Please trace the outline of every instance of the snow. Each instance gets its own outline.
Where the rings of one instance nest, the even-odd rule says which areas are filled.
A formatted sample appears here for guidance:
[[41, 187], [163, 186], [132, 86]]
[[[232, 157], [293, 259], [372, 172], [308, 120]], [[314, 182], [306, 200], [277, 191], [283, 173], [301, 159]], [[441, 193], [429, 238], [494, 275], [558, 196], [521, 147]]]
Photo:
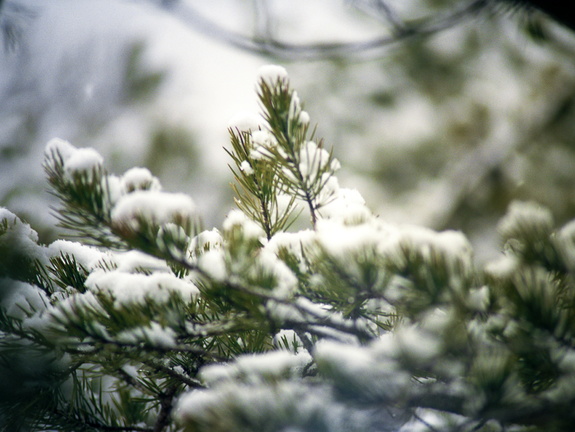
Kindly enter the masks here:
[[490, 262], [485, 265], [485, 272], [493, 277], [500, 278], [507, 278], [513, 275], [517, 270], [520, 263], [517, 257], [513, 256], [508, 256], [506, 255], [497, 260]]
[[94, 148], [79, 148], [64, 160], [64, 168], [67, 173], [71, 174], [77, 172], [89, 172], [96, 168], [103, 166], [103, 158]]
[[309, 125], [310, 121], [310, 117], [308, 113], [308, 112], [302, 110], [299, 115], [298, 120], [299, 123], [303, 125]]
[[250, 176], [254, 174], [254, 170], [251, 165], [247, 160], [244, 160], [240, 165], [240, 169], [245, 175]]
[[263, 119], [258, 115], [252, 112], [248, 111], [241, 111], [236, 114], [229, 120], [228, 124], [228, 128], [242, 132], [256, 131], [260, 129]]
[[46, 144], [45, 153], [47, 156], [51, 156], [53, 154], [60, 154], [60, 155], [64, 161], [68, 160], [77, 150], [74, 146], [67, 141], [59, 138], [53, 138]]
[[490, 291], [488, 286], [482, 286], [484, 287], [471, 289], [467, 298], [467, 303], [468, 307], [473, 310], [479, 312], [486, 312], [490, 302]]
[[262, 160], [269, 159], [274, 157], [272, 149], [276, 148], [280, 153], [284, 153], [282, 149], [277, 148], [277, 142], [272, 134], [267, 131], [256, 131], [251, 134], [252, 140], [253, 149], [250, 151], [249, 156], [252, 160]]
[[300, 99], [296, 90], [292, 90], [292, 91], [289, 110], [289, 116], [290, 120], [298, 122], [300, 118], [299, 115], [301, 111], [301, 103]]
[[151, 174], [151, 172], [146, 168], [134, 167], [125, 172], [121, 179], [124, 190], [129, 193], [138, 190], [144, 190], [161, 191], [161, 186], [159, 180]]
[[114, 204], [125, 194], [126, 190], [122, 178], [115, 175], [108, 175], [106, 178], [106, 182], [108, 190], [108, 195], [111, 203]]
[[265, 233], [259, 225], [253, 221], [246, 215], [240, 210], [235, 209], [229, 212], [223, 223], [223, 228], [224, 232], [233, 230], [233, 229], [238, 227], [241, 228], [243, 235], [247, 238], [265, 238]]
[[399, 351], [402, 355], [419, 364], [428, 364], [440, 355], [441, 351], [441, 342], [437, 335], [416, 326], [401, 326], [395, 333], [397, 340], [397, 344]]
[[45, 156], [50, 157], [53, 155], [58, 154], [62, 157], [63, 167], [66, 173], [70, 175], [77, 172], [90, 172], [94, 169], [102, 166], [104, 161], [103, 157], [93, 148], [76, 148], [67, 141], [57, 138], [53, 138], [46, 144], [45, 151]]
[[196, 207], [191, 197], [187, 195], [179, 193], [170, 193], [154, 191], [135, 191], [120, 198], [112, 210], [112, 220], [114, 224], [119, 225], [130, 224], [135, 230], [139, 229], [139, 218], [143, 218], [150, 221], [155, 224], [160, 225], [193, 219], [196, 213]]
[[355, 225], [343, 225], [339, 220], [323, 219], [319, 219], [317, 225], [317, 231], [318, 241], [322, 248], [324, 250], [332, 256], [337, 257], [343, 260], [350, 257], [350, 254], [376, 250], [379, 244], [385, 244], [394, 232], [388, 228], [384, 224], [372, 223], [366, 223]]
[[148, 272], [154, 272], [171, 273], [171, 269], [165, 261], [135, 250], [130, 251], [114, 253], [113, 260], [116, 265], [116, 270], [120, 272], [129, 273], [133, 273], [145, 271]]
[[223, 243], [223, 239], [218, 229], [214, 228], [211, 230], [207, 230], [203, 231], [193, 238], [190, 244], [190, 254], [194, 257], [198, 252], [200, 253], [211, 250], [221, 248]]
[[568, 223], [559, 231], [557, 236], [558, 242], [557, 242], [563, 255], [563, 258], [571, 270], [575, 270], [575, 220]]
[[295, 256], [303, 265], [303, 250], [315, 243], [317, 232], [310, 229], [306, 229], [296, 232], [278, 232], [269, 240], [265, 246], [266, 249], [276, 254], [277, 255], [282, 248], [287, 250], [291, 254]]
[[277, 258], [276, 254], [264, 248], [259, 252], [257, 264], [261, 267], [256, 270], [260, 271], [260, 269], [269, 274], [273, 274], [276, 279], [276, 285], [273, 290], [273, 295], [279, 298], [286, 298], [296, 291], [298, 284], [298, 279], [288, 267], [285, 263]]
[[193, 418], [206, 416], [210, 415], [208, 413], [212, 411], [214, 406], [220, 405], [221, 401], [221, 396], [219, 393], [211, 391], [204, 391], [196, 390], [183, 394], [178, 401], [177, 407], [175, 411], [176, 417], [184, 421], [189, 418]]
[[123, 331], [116, 335], [115, 339], [121, 342], [131, 344], [137, 344], [144, 341], [154, 346], [164, 348], [173, 348], [176, 344], [176, 333], [170, 328], [161, 326], [158, 322], [151, 322], [149, 326], [143, 327], [139, 327]]
[[21, 257], [23, 256], [31, 260], [38, 260], [42, 263], [47, 263], [48, 257], [47, 251], [42, 247], [38, 245], [39, 238], [37, 232], [32, 229], [29, 225], [23, 222], [15, 215], [7, 209], [0, 207], [0, 222], [6, 219], [8, 226], [7, 232], [1, 233], [0, 240], [0, 246], [6, 245], [8, 247], [2, 247], [2, 253], [6, 255], [3, 257], [6, 261], [11, 254], [17, 254]]
[[57, 240], [48, 246], [48, 251], [51, 256], [66, 255], [70, 255], [74, 257], [77, 263], [81, 265], [89, 271], [95, 268], [100, 261], [104, 259], [111, 258], [111, 254], [100, 250], [94, 247], [84, 245], [78, 242], [74, 242], [65, 240]]
[[[250, 384], [222, 384], [208, 390], [196, 390], [185, 394], [179, 399], [175, 414], [176, 420], [184, 424], [200, 424], [207, 430], [235, 430], [237, 424], [242, 424], [244, 430], [279, 430], [287, 432], [296, 432], [303, 431], [301, 424], [317, 424], [320, 415], [326, 423], [335, 423], [342, 420], [343, 414], [338, 410], [329, 410], [334, 404], [332, 395], [325, 389], [321, 387], [309, 388], [296, 382], [288, 381], [280, 381], [272, 386], [263, 384], [258, 385]], [[273, 414], [278, 412], [285, 413], [279, 423]], [[329, 430], [344, 430], [330, 427]], [[337, 412], [337, 418], [332, 418]], [[271, 424], [271, 429], [265, 427]]]
[[279, 350], [253, 355], [244, 355], [240, 356], [236, 359], [235, 366], [240, 374], [248, 376], [251, 375], [260, 375], [269, 377], [274, 376], [282, 376], [289, 370], [301, 370], [312, 361], [311, 356], [307, 353], [294, 354], [287, 351]]
[[[48, 316], [52, 324], [56, 322], [62, 325], [62, 329], [66, 328], [67, 323], [74, 319], [78, 319], [77, 312], [79, 310], [89, 311], [106, 318], [109, 314], [104, 309], [94, 293], [88, 290], [87, 292], [74, 294], [58, 302], [53, 306], [48, 309]], [[37, 323], [45, 325], [41, 320]]]
[[[320, 208], [319, 212], [322, 218], [338, 220], [344, 223], [350, 223], [350, 224], [367, 221], [372, 217], [372, 213], [366, 205], [365, 201], [359, 192], [355, 189], [332, 187], [330, 193], [326, 194], [325, 198], [320, 199], [321, 202], [327, 202]], [[333, 176], [330, 180], [336, 180]], [[329, 184], [325, 185], [329, 188]]]
[[258, 151], [257, 150], [259, 146], [266, 148], [272, 148], [277, 146], [277, 142], [275, 138], [272, 133], [267, 130], [255, 130], [251, 132], [251, 141], [255, 148], [254, 151]]
[[199, 293], [199, 290], [190, 282], [178, 278], [174, 275], [161, 272], [153, 273], [149, 275], [127, 273], [119, 271], [107, 271], [99, 270], [91, 273], [84, 284], [92, 291], [111, 295], [114, 300], [114, 308], [119, 309], [133, 305], [144, 305], [146, 301], [152, 301], [159, 304], [169, 302], [171, 295], [176, 295], [186, 302], [192, 301]]
[[[291, 353], [295, 354], [303, 350], [303, 343], [301, 339], [294, 330], [288, 330], [284, 329], [279, 331], [273, 338], [273, 343], [276, 348], [281, 349], [287, 349]], [[287, 340], [287, 346], [283, 343]]]
[[439, 254], [445, 258], [447, 268], [451, 270], [450, 275], [456, 278], [460, 275], [472, 271], [473, 265], [473, 250], [467, 238], [460, 232], [451, 230], [440, 232], [421, 226], [402, 225], [397, 227], [394, 235], [390, 235], [386, 242], [381, 242], [378, 247], [379, 251], [389, 259], [394, 260], [405, 260], [405, 249], [417, 251], [424, 260], [432, 260], [433, 254]]
[[279, 350], [256, 354], [248, 354], [239, 356], [232, 364], [215, 364], [206, 366], [201, 369], [200, 374], [201, 380], [210, 386], [227, 381], [240, 380], [247, 383], [258, 383], [274, 377], [282, 377], [299, 373], [313, 360], [307, 352], [296, 354], [283, 350]]
[[[328, 170], [331, 172], [335, 172], [341, 167], [340, 163], [336, 159], [330, 160], [330, 153], [323, 148], [318, 146], [314, 141], [308, 141], [303, 146], [300, 151], [299, 170], [304, 178], [308, 178], [313, 181], [318, 178], [320, 171]], [[328, 162], [331, 165], [328, 167]]]
[[271, 86], [275, 86], [278, 81], [287, 81], [289, 78], [287, 70], [284, 67], [276, 65], [265, 65], [260, 67], [257, 73], [258, 81], [262, 81]]
[[518, 228], [524, 228], [529, 227], [530, 230], [539, 230], [538, 234], [542, 231], [545, 233], [549, 233], [553, 230], [554, 224], [553, 216], [550, 210], [532, 202], [515, 201], [510, 204], [506, 215], [502, 218], [497, 227], [499, 232], [505, 237], [513, 237]]
[[343, 382], [355, 389], [361, 389], [361, 392], [370, 395], [374, 395], [378, 398], [385, 398], [393, 401], [405, 394], [411, 383], [411, 377], [409, 373], [400, 370], [399, 365], [391, 359], [376, 357], [376, 352], [370, 347], [363, 347], [323, 340], [317, 343], [313, 355], [318, 364], [318, 368], [337, 382]]
[[5, 278], [0, 278], [0, 290], [2, 290], [0, 297], [0, 306], [7, 316], [23, 320], [28, 316], [44, 310], [49, 304], [49, 300], [44, 292], [39, 289], [35, 286], [30, 284]]
[[207, 273], [213, 280], [221, 282], [225, 281], [225, 280], [228, 275], [225, 259], [222, 250], [209, 250], [201, 255], [198, 261], [198, 267], [203, 271]]
[[372, 371], [375, 366], [374, 359], [371, 352], [366, 348], [355, 346], [345, 346], [337, 342], [322, 340], [316, 344], [313, 354], [317, 362], [328, 362], [337, 367], [344, 368], [349, 375], [361, 375], [368, 371]]

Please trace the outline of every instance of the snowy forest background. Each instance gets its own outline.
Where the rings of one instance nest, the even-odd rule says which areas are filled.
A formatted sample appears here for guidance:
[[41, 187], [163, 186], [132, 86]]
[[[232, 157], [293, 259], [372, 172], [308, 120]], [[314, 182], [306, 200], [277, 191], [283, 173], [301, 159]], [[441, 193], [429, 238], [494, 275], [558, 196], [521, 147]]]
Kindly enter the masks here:
[[[513, 199], [534, 200], [550, 207], [561, 222], [573, 215], [573, 149], [571, 145], [574, 80], [572, 33], [541, 16], [489, 8], [454, 21], [453, 26], [434, 34], [410, 38], [372, 50], [340, 53], [336, 58], [285, 52], [261, 56], [223, 40], [218, 32], [194, 18], [193, 11], [228, 31], [250, 36], [268, 31], [255, 14], [259, 3], [234, 1], [176, 2], [171, 9], [152, 2], [84, 1], [6, 1], [1, 19], [5, 49], [0, 52], [0, 135], [1, 163], [0, 202], [26, 218], [49, 239], [53, 237], [41, 164], [43, 146], [53, 136], [98, 149], [118, 173], [132, 166], [147, 166], [171, 190], [188, 190], [196, 195], [207, 220], [220, 221], [230, 205], [230, 192], [226, 186], [231, 179], [223, 146], [226, 142], [228, 121], [239, 111], [256, 108], [252, 79], [261, 64], [278, 62], [288, 67], [293, 84], [306, 96], [307, 109], [319, 125], [319, 134], [334, 146], [336, 156], [346, 162], [339, 180], [360, 189], [374, 211], [387, 220], [417, 223], [436, 228], [462, 228], [478, 247], [479, 256], [490, 257], [498, 247], [493, 226]], [[345, 2], [318, 0], [311, 2], [267, 2], [275, 38], [288, 43], [359, 42], [390, 34], [390, 27], [370, 1]], [[390, 3], [406, 20], [437, 19], [467, 4], [460, 1], [403, 1]]]
[[[575, 46], [574, 32], [541, 14], [514, 7], [515, 2], [435, 0], [391, 1], [130, 1], [5, 1], [0, 1], [0, 206], [0, 290], [0, 371], [10, 388], [0, 388], [0, 430], [5, 430], [263, 431], [563, 431], [575, 424], [571, 410], [575, 375], [575, 241], [573, 226]], [[82, 244], [60, 240], [63, 227], [78, 235]], [[258, 127], [244, 111], [259, 111], [265, 116]], [[302, 214], [291, 227], [290, 209]]]

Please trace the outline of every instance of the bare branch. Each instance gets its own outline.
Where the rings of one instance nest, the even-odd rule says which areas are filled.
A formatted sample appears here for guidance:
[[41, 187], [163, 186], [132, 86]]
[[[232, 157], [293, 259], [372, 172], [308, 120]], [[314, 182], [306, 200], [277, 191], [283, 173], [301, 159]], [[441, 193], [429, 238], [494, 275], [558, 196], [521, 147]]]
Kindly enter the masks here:
[[[340, 43], [324, 43], [294, 44], [277, 40], [272, 37], [261, 39], [261, 35], [250, 36], [232, 31], [205, 17], [195, 8], [188, 3], [174, 6], [175, 13], [198, 30], [211, 37], [237, 48], [258, 54], [272, 55], [287, 60], [314, 60], [343, 57], [368, 57], [380, 55], [383, 51], [399, 43], [415, 37], [426, 36], [448, 29], [471, 17], [488, 6], [489, 0], [470, 0], [461, 7], [455, 7], [450, 11], [414, 24], [400, 22], [391, 9], [381, 1], [377, 2], [378, 6], [386, 15], [395, 31], [390, 35], [358, 42]], [[269, 27], [264, 33], [269, 32]]]

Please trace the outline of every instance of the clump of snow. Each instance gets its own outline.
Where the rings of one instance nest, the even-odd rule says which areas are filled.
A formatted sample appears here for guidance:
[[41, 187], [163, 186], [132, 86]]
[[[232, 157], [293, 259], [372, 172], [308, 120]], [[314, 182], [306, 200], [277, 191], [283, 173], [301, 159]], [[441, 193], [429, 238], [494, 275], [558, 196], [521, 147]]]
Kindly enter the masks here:
[[380, 359], [384, 359], [388, 358], [391, 359], [396, 358], [399, 352], [399, 349], [395, 335], [390, 332], [382, 334], [379, 338], [374, 340], [371, 344], [371, 348], [373, 351], [375, 356]]
[[289, 296], [297, 289], [298, 283], [298, 279], [288, 267], [285, 263], [277, 258], [276, 254], [264, 248], [260, 252], [258, 255], [258, 267], [257, 271], [262, 271], [275, 276], [276, 283], [272, 293], [277, 297], [284, 298]]
[[279, 331], [273, 338], [273, 343], [276, 348], [281, 349], [286, 349], [290, 352], [294, 354], [301, 352], [303, 347], [303, 343], [301, 339], [294, 330], [284, 330]]
[[427, 364], [439, 356], [441, 352], [441, 341], [435, 333], [418, 327], [413, 325], [411, 326], [403, 326], [398, 329], [395, 334], [399, 351], [405, 357], [418, 364]]
[[77, 263], [81, 265], [88, 270], [93, 270], [102, 259], [106, 259], [111, 257], [110, 253], [103, 252], [94, 247], [84, 245], [80, 243], [64, 240], [57, 240], [48, 246], [48, 251], [50, 256], [65, 255], [70, 255], [74, 257]]
[[[301, 102], [299, 97], [297, 91], [293, 90], [291, 96], [289, 111], [289, 117], [291, 121], [295, 121], [297, 123], [301, 126], [306, 126], [309, 122], [309, 116], [306, 112], [302, 117], [302, 112]], [[302, 119], [304, 120], [302, 123]]]
[[[65, 327], [67, 323], [74, 319], [84, 319], [82, 318], [77, 318], [77, 311], [82, 310], [89, 311], [95, 314], [107, 317], [108, 315], [107, 311], [104, 309], [94, 293], [95, 292], [88, 291], [81, 294], [77, 293], [63, 299], [48, 309], [48, 317], [50, 318], [52, 326], [55, 322], [59, 323]], [[45, 325], [46, 322], [38, 321], [38, 324]], [[41, 326], [38, 330], [42, 330]]]
[[212, 385], [218, 383], [229, 381], [233, 381], [236, 375], [236, 371], [231, 365], [225, 364], [219, 364], [215, 363], [203, 367], [200, 372], [199, 376], [202, 381], [208, 385]]
[[2, 308], [7, 316], [18, 319], [23, 320], [29, 316], [42, 311], [49, 305], [49, 301], [45, 293], [36, 287], [30, 284], [5, 278], [0, 278], [0, 290], [2, 290], [0, 298], [0, 308]]
[[366, 223], [355, 225], [342, 225], [339, 220], [323, 219], [319, 219], [317, 225], [317, 235], [318, 241], [324, 251], [335, 257], [339, 257], [343, 259], [349, 258], [349, 253], [358, 253], [364, 251], [376, 251], [380, 244], [385, 244], [388, 240], [389, 236], [393, 234], [384, 224], [374, 223]]
[[[327, 203], [320, 208], [320, 215], [324, 218], [336, 220], [340, 220], [341, 222], [350, 224], [367, 221], [372, 217], [371, 211], [367, 207], [365, 201], [359, 192], [355, 189], [339, 188], [338, 186], [325, 200]], [[335, 177], [329, 180], [335, 180]]]
[[111, 203], [116, 203], [125, 193], [125, 187], [123, 183], [122, 178], [115, 175], [108, 175], [106, 178], [107, 189], [109, 198]]
[[492, 277], [505, 279], [513, 275], [517, 271], [519, 264], [519, 260], [513, 256], [509, 256], [505, 255], [499, 259], [491, 262], [487, 263], [485, 267], [485, 272]]
[[[453, 276], [461, 275], [462, 269], [464, 272], [471, 271], [473, 264], [473, 250], [467, 238], [460, 232], [451, 230], [439, 232], [425, 227], [407, 225], [398, 227], [397, 234], [382, 248], [382, 252], [386, 254], [391, 260], [405, 260], [405, 249], [416, 251], [425, 260], [431, 260], [435, 254], [441, 255], [445, 260], [446, 266], [453, 271]], [[463, 267], [455, 271], [455, 265]]]
[[158, 272], [169, 273], [172, 271], [165, 261], [154, 257], [136, 250], [132, 250], [125, 252], [119, 252], [114, 254], [113, 259], [117, 271], [127, 273], [133, 273], [145, 271], [151, 273]]
[[498, 225], [498, 230], [504, 238], [515, 237], [518, 228], [524, 227], [528, 227], [533, 230], [536, 230], [540, 233], [551, 234], [554, 224], [553, 216], [550, 210], [539, 205], [533, 202], [527, 202], [515, 201], [510, 204], [507, 214], [501, 220]]
[[214, 228], [211, 230], [207, 230], [203, 231], [194, 237], [190, 242], [189, 251], [191, 256], [196, 256], [205, 252], [212, 250], [216, 250], [220, 249], [223, 243], [223, 239], [218, 229]]
[[54, 138], [48, 142], [45, 149], [45, 153], [47, 157], [51, 157], [54, 155], [59, 154], [62, 159], [65, 172], [70, 175], [76, 172], [91, 172], [94, 168], [101, 167], [103, 163], [103, 158], [94, 148], [77, 148], [75, 147], [67, 141], [58, 138]]
[[144, 219], [150, 221], [154, 224], [158, 225], [162, 225], [170, 223], [175, 223], [193, 220], [196, 212], [196, 206], [192, 199], [187, 195], [179, 193], [169, 193], [145, 190], [147, 191], [136, 191], [121, 197], [112, 210], [112, 220], [115, 225], [122, 226], [128, 225], [135, 230], [139, 230], [139, 220]]
[[151, 322], [147, 327], [138, 327], [120, 332], [114, 338], [120, 342], [131, 344], [136, 344], [142, 341], [145, 341], [154, 346], [164, 348], [173, 348], [176, 344], [176, 333], [171, 328], [163, 327], [158, 322]]
[[303, 125], [308, 125], [310, 122], [310, 118], [309, 114], [305, 111], [301, 110], [303, 111], [300, 111], [298, 119], [299, 123]]
[[366, 395], [375, 397], [379, 399], [384, 398], [391, 400], [395, 400], [407, 391], [410, 385], [411, 376], [400, 368], [398, 364], [391, 359], [377, 357], [376, 352], [372, 347], [363, 347], [324, 340], [317, 344], [313, 355], [318, 364], [318, 368], [332, 378], [340, 385], [360, 391]]
[[340, 169], [341, 165], [337, 159], [331, 159], [330, 153], [313, 141], [307, 141], [300, 151], [299, 171], [304, 178], [309, 178], [312, 182], [317, 179], [321, 172], [328, 170], [332, 173]]
[[134, 167], [125, 172], [121, 179], [124, 190], [128, 193], [138, 190], [144, 190], [161, 191], [161, 185], [158, 179], [152, 175], [150, 171], [146, 168]]
[[250, 163], [246, 160], [244, 160], [240, 165], [240, 169], [244, 174], [249, 176], [254, 174], [254, 170]]
[[278, 232], [268, 241], [265, 248], [277, 254], [281, 248], [284, 248], [292, 254], [301, 258], [302, 249], [312, 244], [315, 240], [317, 235], [316, 231], [307, 229], [296, 232]]
[[235, 362], [235, 366], [241, 375], [250, 376], [268, 376], [270, 377], [283, 375], [291, 371], [300, 371], [312, 361], [311, 356], [307, 353], [292, 354], [288, 351], [278, 350], [260, 354], [239, 356]]
[[198, 265], [201, 270], [207, 273], [210, 277], [216, 281], [224, 281], [228, 274], [226, 263], [222, 250], [216, 249], [214, 250], [210, 250], [202, 254], [201, 255], [198, 261]]
[[[249, 157], [253, 160], [263, 160], [267, 158], [273, 157], [272, 149], [277, 148], [277, 141], [273, 134], [266, 130], [258, 130], [252, 132], [250, 136], [251, 138], [251, 143], [253, 147], [250, 152]], [[281, 152], [284, 150], [277, 149]]]
[[406, 226], [401, 226], [401, 234], [398, 240], [401, 242], [407, 243], [427, 254], [434, 250], [438, 250], [453, 258], [470, 257], [472, 253], [472, 248], [468, 240], [462, 232], [451, 230], [440, 232], [424, 227], [418, 226]]
[[237, 209], [233, 209], [235, 210], [230, 211], [227, 216], [223, 223], [223, 228], [224, 232], [228, 232], [234, 229], [239, 227], [242, 231], [244, 236], [248, 238], [260, 238], [265, 237], [265, 233], [261, 227], [241, 211]]
[[263, 65], [258, 71], [257, 75], [258, 81], [262, 81], [271, 86], [275, 86], [278, 81], [285, 81], [289, 79], [289, 76], [286, 69], [284, 67], [276, 65]]
[[247, 354], [238, 357], [234, 363], [228, 364], [214, 364], [203, 367], [200, 372], [200, 376], [201, 380], [211, 386], [228, 381], [236, 380], [240, 380], [245, 383], [250, 383], [255, 384], [270, 379], [281, 377], [285, 377], [300, 373], [312, 360], [311, 356], [306, 352], [296, 354], [283, 350], [279, 350], [258, 354]]
[[150, 275], [126, 273], [117, 270], [108, 272], [100, 270], [92, 272], [86, 280], [85, 285], [91, 290], [95, 292], [102, 292], [111, 295], [114, 300], [114, 307], [119, 309], [125, 306], [136, 305], [143, 305], [148, 300], [152, 301], [159, 304], [168, 302], [172, 295], [178, 295], [184, 301], [190, 301], [199, 294], [199, 290], [190, 282], [177, 278], [175, 275], [166, 273], [154, 273]]
[[277, 146], [277, 142], [273, 134], [267, 130], [255, 130], [251, 132], [251, 141], [253, 145], [257, 148], [257, 146], [262, 146], [267, 148], [271, 148]]
[[490, 301], [490, 292], [487, 286], [481, 287], [470, 290], [469, 294], [467, 298], [467, 304], [469, 308], [475, 311], [480, 312], [484, 312], [486, 311]]
[[71, 157], [77, 150], [74, 146], [67, 141], [63, 140], [59, 138], [52, 138], [47, 144], [45, 149], [45, 153], [48, 157], [54, 154], [60, 154], [63, 160], [65, 161]]
[[252, 112], [246, 112], [240, 112], [236, 114], [229, 120], [228, 124], [228, 128], [242, 132], [258, 131], [261, 127], [262, 120], [261, 117]]
[[0, 232], [0, 249], [3, 260], [7, 263], [9, 255], [16, 254], [31, 261], [38, 260], [42, 263], [47, 263], [48, 259], [47, 251], [42, 247], [38, 245], [39, 238], [38, 233], [27, 224], [23, 222], [15, 215], [7, 209], [0, 207], [0, 222], [6, 221], [8, 230], [4, 232]]
[[94, 169], [102, 166], [103, 162], [103, 158], [94, 148], [80, 148], [75, 150], [68, 158], [64, 160], [64, 168], [66, 172], [70, 174], [78, 172], [90, 172]]

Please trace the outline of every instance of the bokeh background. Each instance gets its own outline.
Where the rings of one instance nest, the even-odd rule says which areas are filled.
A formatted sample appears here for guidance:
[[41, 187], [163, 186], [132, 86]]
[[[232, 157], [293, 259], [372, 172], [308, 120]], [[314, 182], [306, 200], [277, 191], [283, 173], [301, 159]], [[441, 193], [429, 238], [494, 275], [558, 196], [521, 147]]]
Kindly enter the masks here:
[[255, 79], [259, 66], [271, 63], [285, 66], [318, 131], [342, 163], [340, 185], [359, 189], [373, 211], [390, 222], [419, 224], [438, 229], [462, 229], [473, 241], [479, 261], [489, 258], [498, 251], [496, 224], [512, 200], [533, 200], [551, 208], [559, 223], [575, 217], [575, 33], [540, 14], [491, 5], [479, 8], [464, 0], [210, 0], [133, 1], [123, 0], [4, 0], [0, 7], [0, 28], [3, 46], [0, 50], [0, 203], [29, 222], [47, 243], [59, 235], [49, 209], [54, 200], [46, 190], [42, 165], [45, 143], [56, 136], [81, 147], [94, 147], [105, 156], [109, 170], [119, 174], [132, 166], [147, 166], [168, 190], [188, 192], [197, 202], [207, 227], [216, 226], [233, 206], [227, 156], [222, 148], [228, 144], [228, 121], [239, 111], [256, 110]]

